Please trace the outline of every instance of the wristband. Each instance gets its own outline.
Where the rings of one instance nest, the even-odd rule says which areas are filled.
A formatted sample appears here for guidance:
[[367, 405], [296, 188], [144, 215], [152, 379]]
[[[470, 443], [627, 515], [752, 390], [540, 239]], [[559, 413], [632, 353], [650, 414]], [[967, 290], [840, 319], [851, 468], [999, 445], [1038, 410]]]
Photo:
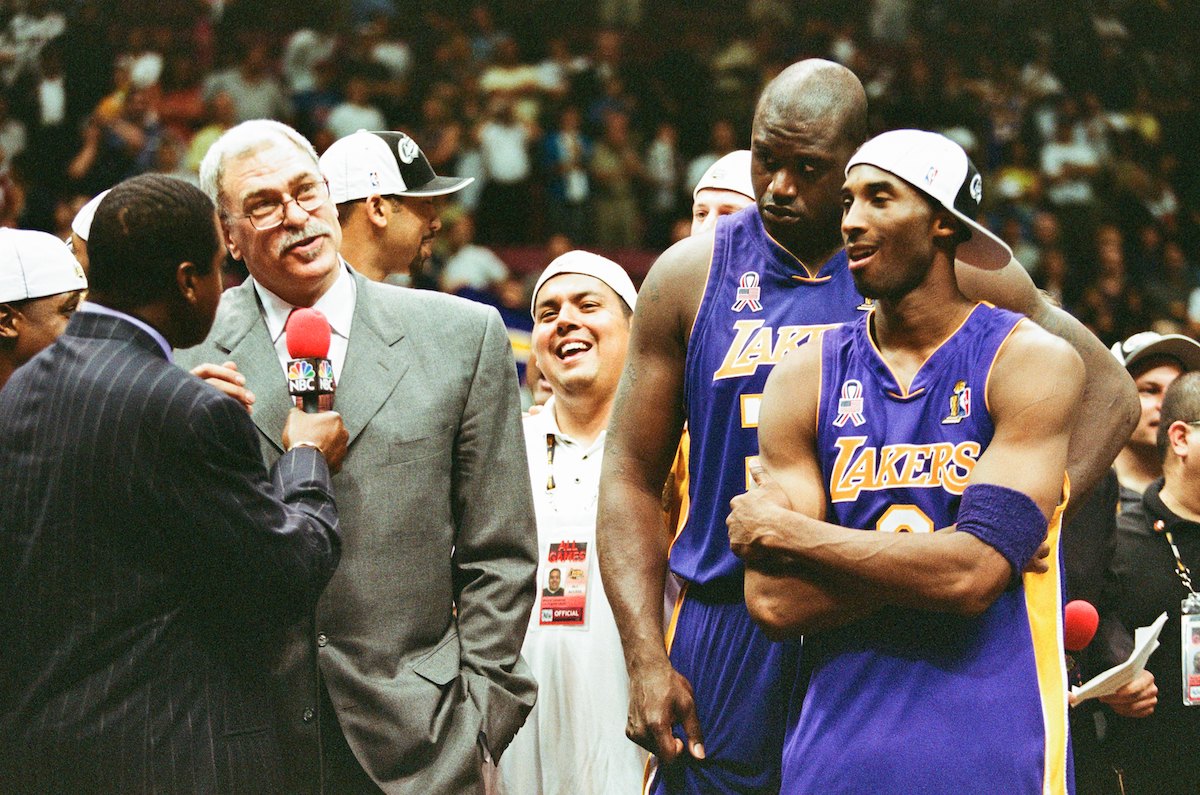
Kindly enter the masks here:
[[999, 551], [1008, 561], [1016, 574], [1020, 574], [1047, 535], [1048, 521], [1034, 501], [1027, 495], [1013, 489], [993, 484], [973, 484], [964, 489], [957, 516], [957, 531], [970, 533]]
[[300, 441], [293, 442], [286, 452], [290, 452], [300, 447], [308, 447], [316, 450], [324, 456], [324, 450], [315, 442], [307, 440], [302, 440]]

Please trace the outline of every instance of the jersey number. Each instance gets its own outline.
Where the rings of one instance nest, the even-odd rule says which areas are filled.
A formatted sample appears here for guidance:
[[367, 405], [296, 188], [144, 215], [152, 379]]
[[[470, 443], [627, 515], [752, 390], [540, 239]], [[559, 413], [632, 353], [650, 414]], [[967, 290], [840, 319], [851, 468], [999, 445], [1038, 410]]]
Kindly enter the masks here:
[[876, 530], [882, 532], [907, 533], [929, 533], [935, 530], [933, 522], [918, 506], [910, 504], [890, 505], [876, 522]]

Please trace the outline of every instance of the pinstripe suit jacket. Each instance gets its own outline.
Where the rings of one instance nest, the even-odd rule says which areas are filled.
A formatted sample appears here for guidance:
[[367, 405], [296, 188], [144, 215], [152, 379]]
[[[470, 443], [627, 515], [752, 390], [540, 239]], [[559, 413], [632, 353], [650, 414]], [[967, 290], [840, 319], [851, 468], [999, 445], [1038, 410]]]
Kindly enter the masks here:
[[310, 608], [337, 564], [340, 545], [328, 471], [320, 453], [304, 447], [283, 456], [268, 476], [251, 421], [240, 405], [171, 364], [149, 334], [120, 318], [79, 311], [60, 340], [16, 372], [0, 395], [0, 624], [9, 633], [0, 656], [0, 792], [216, 793], [281, 791], [279, 749], [266, 696], [264, 640]]
[[[505, 330], [495, 309], [450, 296], [374, 283], [354, 273], [357, 295], [345, 361], [334, 402], [350, 434], [349, 452], [334, 482], [345, 541], [341, 565], [318, 603], [313, 633], [300, 626], [278, 668], [286, 699], [282, 720], [291, 792], [319, 790], [318, 667], [347, 740], [363, 767], [387, 793], [447, 794], [478, 791], [482, 741], [497, 759], [531, 710], [537, 686], [519, 654], [534, 599], [536, 534], [513, 358]], [[278, 438], [289, 404], [286, 382], [251, 281], [224, 293], [213, 330], [201, 346], [178, 353], [182, 364], [235, 360], [257, 398], [253, 418], [268, 462], [279, 456]]]

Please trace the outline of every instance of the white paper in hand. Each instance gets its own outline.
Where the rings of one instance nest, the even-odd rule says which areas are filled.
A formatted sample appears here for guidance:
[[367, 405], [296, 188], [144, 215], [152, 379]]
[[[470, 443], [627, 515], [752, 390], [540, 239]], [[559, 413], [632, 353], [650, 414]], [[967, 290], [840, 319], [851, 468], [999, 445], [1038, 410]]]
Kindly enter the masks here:
[[1143, 671], [1149, 656], [1159, 647], [1158, 638], [1167, 619], [1167, 615], [1164, 611], [1151, 625], [1135, 629], [1134, 648], [1128, 660], [1099, 674], [1087, 682], [1072, 688], [1071, 693], [1077, 703], [1087, 699], [1113, 694]]

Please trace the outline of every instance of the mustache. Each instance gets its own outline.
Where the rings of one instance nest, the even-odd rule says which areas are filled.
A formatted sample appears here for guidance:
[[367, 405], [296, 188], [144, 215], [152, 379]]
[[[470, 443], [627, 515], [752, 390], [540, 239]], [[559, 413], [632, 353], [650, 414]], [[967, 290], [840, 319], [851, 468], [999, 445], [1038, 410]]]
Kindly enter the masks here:
[[276, 256], [282, 255], [284, 251], [293, 245], [307, 239], [320, 236], [332, 236], [332, 230], [329, 225], [318, 219], [310, 218], [302, 228], [286, 234], [277, 247]]

